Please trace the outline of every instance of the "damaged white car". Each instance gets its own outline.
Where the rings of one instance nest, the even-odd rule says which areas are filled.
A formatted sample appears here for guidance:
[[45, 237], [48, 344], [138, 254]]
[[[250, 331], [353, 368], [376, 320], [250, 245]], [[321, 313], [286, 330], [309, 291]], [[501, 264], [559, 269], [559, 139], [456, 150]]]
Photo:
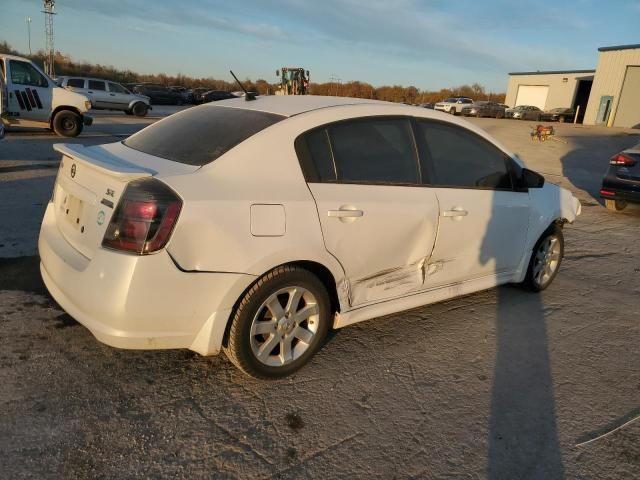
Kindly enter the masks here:
[[328, 330], [511, 282], [522, 283], [535, 292], [546, 288], [557, 274], [563, 255], [562, 226], [580, 214], [580, 203], [570, 192], [544, 182], [543, 176], [526, 169], [515, 156], [477, 127], [451, 116], [421, 108], [365, 100], [308, 96], [272, 96], [250, 101], [239, 99], [208, 104], [177, 113], [148, 127], [123, 142], [99, 146], [55, 145], [63, 156], [53, 194], [44, 218], [39, 241], [42, 277], [57, 302], [101, 341], [115, 347], [139, 349], [187, 348], [207, 356], [224, 350], [229, 359], [247, 374], [263, 378], [283, 377], [301, 368], [322, 345]]

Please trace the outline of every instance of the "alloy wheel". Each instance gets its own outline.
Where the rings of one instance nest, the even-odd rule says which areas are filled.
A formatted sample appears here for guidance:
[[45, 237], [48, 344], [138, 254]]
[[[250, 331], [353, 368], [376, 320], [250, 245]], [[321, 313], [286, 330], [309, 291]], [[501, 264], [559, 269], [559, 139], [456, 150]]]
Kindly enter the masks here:
[[533, 271], [533, 279], [540, 288], [550, 282], [558, 268], [561, 258], [561, 245], [559, 239], [554, 235], [548, 235], [540, 245], [535, 254], [535, 261]]

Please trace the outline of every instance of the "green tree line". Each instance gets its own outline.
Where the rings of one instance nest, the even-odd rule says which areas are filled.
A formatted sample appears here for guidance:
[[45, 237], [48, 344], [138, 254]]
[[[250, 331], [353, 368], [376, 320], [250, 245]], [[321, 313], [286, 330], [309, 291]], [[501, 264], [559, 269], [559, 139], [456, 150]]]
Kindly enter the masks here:
[[[421, 90], [414, 86], [407, 87], [399, 85], [376, 87], [366, 82], [359, 81], [310, 83], [309, 92], [316, 95], [343, 96], [374, 99], [411, 104], [434, 103], [450, 96], [466, 96], [478, 100], [488, 100], [504, 102], [505, 93], [488, 92], [485, 87], [477, 83], [433, 91]], [[169, 86], [183, 86], [189, 88], [203, 88], [230, 91], [238, 90], [237, 83], [210, 77], [192, 77], [180, 74], [174, 76], [163, 73], [153, 74], [141, 74], [128, 69], [119, 69], [114, 66], [75, 61], [68, 55], [56, 51], [55, 66], [57, 75], [84, 76], [102, 78], [122, 83], [146, 82]], [[257, 91], [260, 95], [273, 94], [279, 83], [271, 83], [263, 79], [246, 79], [242, 81], [248, 90]], [[40, 66], [44, 64], [45, 52], [41, 50], [29, 56], [15, 50], [5, 41], [0, 41], [0, 53], [4, 53], [22, 56], [30, 59]]]

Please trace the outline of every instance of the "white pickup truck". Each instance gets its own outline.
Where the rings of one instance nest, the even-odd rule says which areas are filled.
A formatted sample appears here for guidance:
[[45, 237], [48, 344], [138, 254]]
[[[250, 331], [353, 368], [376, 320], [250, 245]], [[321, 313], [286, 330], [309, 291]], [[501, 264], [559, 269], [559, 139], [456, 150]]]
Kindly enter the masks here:
[[8, 128], [15, 126], [32, 127], [41, 127], [50, 129], [60, 136], [71, 137], [79, 136], [84, 126], [92, 125], [92, 118], [85, 113], [91, 108], [91, 102], [88, 97], [59, 87], [33, 63], [25, 58], [0, 53], [0, 120], [3, 125]]

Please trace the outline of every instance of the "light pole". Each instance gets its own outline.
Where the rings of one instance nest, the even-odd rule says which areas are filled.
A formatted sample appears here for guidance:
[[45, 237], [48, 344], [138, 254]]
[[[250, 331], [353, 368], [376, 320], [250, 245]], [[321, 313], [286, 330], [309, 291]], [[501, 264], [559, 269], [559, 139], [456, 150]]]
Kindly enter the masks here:
[[31, 17], [26, 17], [26, 21], [28, 34], [28, 44], [29, 52], [30, 56], [32, 54], [31, 47], [31, 38], [30, 31]]

